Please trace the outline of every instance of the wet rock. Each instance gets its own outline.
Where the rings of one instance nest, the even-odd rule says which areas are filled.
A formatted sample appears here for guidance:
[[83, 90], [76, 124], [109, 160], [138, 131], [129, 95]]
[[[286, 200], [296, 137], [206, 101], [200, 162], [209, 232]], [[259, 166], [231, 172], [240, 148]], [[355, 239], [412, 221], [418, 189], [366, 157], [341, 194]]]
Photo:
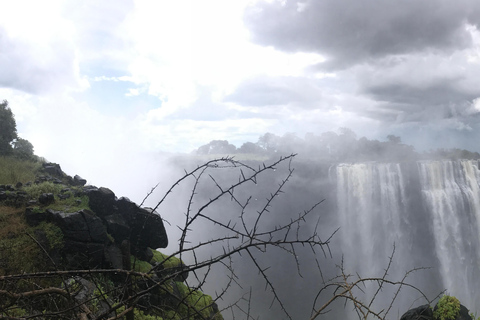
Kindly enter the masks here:
[[109, 215], [104, 218], [107, 228], [108, 233], [112, 235], [117, 243], [121, 243], [124, 240], [130, 238], [131, 229], [127, 224], [125, 220], [122, 215], [117, 214]]
[[86, 183], [87, 182], [86, 179], [81, 178], [79, 175], [75, 175], [73, 179], [73, 185], [78, 186], [84, 186]]
[[433, 320], [433, 312], [429, 305], [427, 304], [428, 305], [424, 305], [408, 310], [405, 314], [404, 313], [400, 319], [401, 320]]
[[146, 209], [138, 209], [137, 211], [128, 222], [132, 230], [131, 243], [137, 247], [149, 247], [153, 249], [164, 248], [168, 246], [168, 240], [162, 219], [156, 212], [152, 212]]
[[41, 194], [38, 200], [40, 204], [47, 205], [48, 205], [54, 202], [55, 201], [54, 196], [52, 193], [45, 193]]
[[56, 212], [53, 214], [55, 223], [61, 228], [66, 238], [80, 242], [92, 242], [103, 243], [108, 241], [107, 231], [100, 218], [98, 217], [92, 212], [88, 210], [83, 210], [73, 213]]
[[110, 215], [116, 212], [114, 207], [115, 201], [115, 194], [111, 190], [107, 188], [102, 187], [97, 189], [90, 189], [86, 192], [89, 199], [89, 206], [98, 216], [102, 217]]
[[61, 169], [59, 164], [53, 163], [44, 163], [43, 166], [44, 171], [51, 175], [62, 177], [63, 176], [63, 172]]
[[122, 253], [119, 247], [115, 245], [111, 244], [112, 245], [108, 245], [105, 249], [105, 256], [106, 262], [111, 268], [116, 269], [124, 269], [123, 262], [123, 258]]
[[44, 211], [40, 211], [40, 212], [30, 207], [27, 207], [25, 211], [24, 216], [28, 225], [31, 226], [35, 226], [39, 225], [42, 221], [47, 221], [51, 214]]

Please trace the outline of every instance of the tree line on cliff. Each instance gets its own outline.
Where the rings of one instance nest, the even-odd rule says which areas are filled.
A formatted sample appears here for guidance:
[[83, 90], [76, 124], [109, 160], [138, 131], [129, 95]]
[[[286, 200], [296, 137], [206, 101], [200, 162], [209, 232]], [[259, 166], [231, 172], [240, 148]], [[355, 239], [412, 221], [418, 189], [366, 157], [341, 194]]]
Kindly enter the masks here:
[[34, 150], [33, 146], [29, 141], [18, 136], [17, 132], [16, 123], [14, 116], [11, 110], [8, 105], [8, 100], [4, 100], [0, 104], [0, 156], [12, 155], [18, 158], [27, 160], [34, 158]]
[[239, 148], [225, 140], [214, 140], [196, 149], [193, 153], [199, 155], [214, 155], [255, 154], [268, 156], [293, 153], [297, 153], [301, 156], [306, 155], [317, 160], [329, 162], [378, 161], [400, 161], [432, 159], [480, 159], [480, 153], [457, 148], [449, 149], [439, 149], [431, 150], [420, 153], [416, 151], [413, 146], [402, 143], [401, 137], [394, 135], [388, 135], [385, 141], [381, 141], [364, 137], [358, 138], [355, 132], [348, 128], [339, 128], [338, 132], [329, 131], [319, 134], [307, 133], [303, 139], [292, 133], [286, 133], [282, 137], [269, 132], [260, 136], [257, 142], [245, 142]]

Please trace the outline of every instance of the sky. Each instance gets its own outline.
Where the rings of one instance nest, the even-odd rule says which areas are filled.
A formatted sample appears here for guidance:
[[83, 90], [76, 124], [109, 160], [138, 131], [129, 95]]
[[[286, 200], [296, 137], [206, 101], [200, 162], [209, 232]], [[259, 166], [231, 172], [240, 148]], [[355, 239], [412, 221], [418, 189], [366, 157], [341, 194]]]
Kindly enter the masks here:
[[[160, 157], [167, 152], [189, 152], [213, 140], [227, 140], [239, 147], [246, 141], [256, 142], [261, 134], [269, 132], [279, 135], [294, 133], [301, 137], [308, 133], [318, 134], [346, 127], [367, 138], [384, 140], [388, 134], [400, 135], [405, 143], [412, 144], [419, 150], [437, 147], [460, 147], [479, 152], [480, 130], [480, 2], [473, 0], [405, 0], [401, 1], [345, 0], [262, 1], [242, 0], [120, 0], [84, 0], [6, 1], [0, 0], [0, 99], [6, 99], [15, 115], [19, 135], [33, 143], [36, 154], [59, 163], [68, 174], [79, 174], [98, 184], [118, 186], [146, 167], [161, 166]], [[143, 178], [141, 191], [154, 182]]]

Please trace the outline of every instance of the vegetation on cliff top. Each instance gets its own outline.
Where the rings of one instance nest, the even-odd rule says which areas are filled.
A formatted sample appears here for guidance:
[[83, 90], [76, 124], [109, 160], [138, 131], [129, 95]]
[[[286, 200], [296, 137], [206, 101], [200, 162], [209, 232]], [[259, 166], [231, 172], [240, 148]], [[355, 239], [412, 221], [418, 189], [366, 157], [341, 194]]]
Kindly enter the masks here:
[[[290, 155], [268, 164], [264, 164], [257, 169], [231, 158], [223, 158], [212, 160], [185, 173], [166, 193], [157, 206], [184, 180], [192, 178], [193, 182], [185, 216], [185, 224], [179, 227], [182, 233], [179, 242], [179, 248], [174, 255], [190, 257], [193, 262], [186, 266], [180, 259], [154, 251], [150, 262], [127, 256], [133, 270], [62, 270], [62, 266], [56, 265], [51, 254], [61, 250], [64, 236], [57, 226], [46, 222], [34, 227], [28, 226], [24, 218], [26, 204], [15, 207], [0, 203], [0, 316], [12, 319], [25, 317], [43, 319], [59, 319], [77, 316], [81, 318], [143, 320], [164, 319], [216, 319], [223, 319], [215, 303], [238, 281], [232, 261], [233, 256], [242, 254], [252, 265], [252, 270], [259, 273], [272, 297], [272, 301], [280, 306], [287, 318], [292, 318], [267, 272], [268, 268], [258, 256], [271, 247], [282, 250], [293, 260], [300, 274], [299, 253], [306, 246], [310, 251], [315, 262], [320, 252], [327, 256], [331, 234], [323, 241], [317, 231], [318, 222], [310, 218], [320, 202], [286, 222], [282, 222], [270, 229], [261, 225], [266, 215], [270, 214], [272, 204], [283, 191], [284, 186], [292, 175], [291, 161], [295, 155]], [[44, 193], [52, 193], [57, 197], [53, 203], [35, 206], [32, 210], [42, 212], [49, 208], [57, 210], [76, 210], [89, 207], [86, 198], [77, 197], [74, 186], [68, 186], [68, 178], [60, 182], [42, 181], [27, 186], [28, 181], [34, 181], [43, 173], [42, 164], [34, 157], [24, 157], [14, 153], [14, 140], [8, 142], [12, 150], [4, 143], [4, 153], [1, 158], [0, 184], [25, 184], [24, 190], [29, 198], [34, 198]], [[370, 316], [380, 319], [386, 319], [392, 305], [377, 312], [372, 306], [377, 294], [369, 301], [362, 302], [356, 295], [370, 282], [378, 286], [378, 292], [388, 285], [412, 290], [422, 298], [431, 303], [418, 288], [406, 282], [407, 274], [419, 269], [410, 270], [401, 281], [393, 281], [386, 278], [393, 259], [393, 253], [383, 276], [367, 278], [353, 278], [340, 266], [339, 276], [324, 283], [313, 303], [311, 319], [316, 319], [323, 315], [335, 300], [351, 303], [359, 318], [366, 319]], [[257, 185], [260, 175], [275, 171], [283, 166], [287, 175], [279, 185], [275, 187], [259, 210], [250, 210], [251, 184]], [[228, 275], [228, 284], [213, 298], [199, 291], [209, 278], [212, 266], [221, 266]], [[221, 229], [225, 235], [191, 244], [187, 239], [192, 227], [200, 220]], [[200, 187], [206, 178], [217, 187], [217, 194], [198, 207], [194, 205]], [[221, 198], [230, 198], [232, 216], [210, 217], [206, 209], [219, 203]], [[245, 318], [252, 318], [249, 298], [243, 298], [228, 305], [231, 310], [236, 310]], [[217, 169], [235, 170], [238, 179], [226, 186], [210, 172]], [[412, 150], [393, 135], [380, 151], [390, 150]], [[284, 151], [264, 136], [260, 147], [273, 154]], [[196, 253], [205, 247], [213, 247], [218, 244], [223, 249], [202, 260]], [[177, 279], [186, 272], [193, 272], [196, 285], [190, 287]], [[73, 202], [58, 198], [67, 185]], [[88, 297], [81, 303], [76, 302], [75, 297], [85, 293]], [[247, 145], [242, 150], [257, 152], [256, 146]], [[348, 138], [350, 132], [344, 131], [341, 138]], [[332, 153], [339, 156], [342, 152], [340, 148]], [[46, 242], [41, 243], [36, 239], [44, 237]], [[329, 144], [328, 149], [331, 156], [333, 146]], [[241, 191], [243, 186], [247, 191], [247, 197]], [[91, 284], [92, 290], [83, 291]], [[82, 283], [87, 277], [88, 284]], [[202, 276], [200, 270], [206, 270]], [[246, 300], [246, 306], [240, 303]]]

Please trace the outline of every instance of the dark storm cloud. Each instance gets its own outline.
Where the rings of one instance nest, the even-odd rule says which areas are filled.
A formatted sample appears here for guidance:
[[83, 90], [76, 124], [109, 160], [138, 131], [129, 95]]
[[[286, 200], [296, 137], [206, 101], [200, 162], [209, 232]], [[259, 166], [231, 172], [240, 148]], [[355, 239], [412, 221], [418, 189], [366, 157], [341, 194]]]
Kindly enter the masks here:
[[357, 68], [356, 74], [359, 92], [371, 98], [378, 103], [374, 111], [367, 115], [384, 121], [409, 122], [424, 122], [436, 120], [457, 118], [461, 122], [470, 123], [479, 116], [478, 111], [473, 106], [474, 100], [480, 97], [480, 89], [477, 84], [480, 67], [475, 63], [467, 63], [462, 57], [462, 53], [448, 57], [438, 56], [414, 56], [404, 59], [398, 63], [386, 66], [378, 63], [374, 66]]
[[245, 23], [251, 32], [253, 41], [262, 45], [270, 45], [282, 50], [291, 52], [302, 51], [315, 52], [326, 56], [327, 62], [320, 65], [325, 68], [334, 69], [345, 68], [352, 65], [391, 55], [429, 51], [441, 51], [450, 52], [459, 48], [468, 47], [472, 41], [470, 34], [465, 30], [466, 23], [476, 24], [479, 20], [479, 12], [480, 2], [466, 0], [462, 1], [421, 1], [411, 0], [399, 1], [389, 0], [385, 1], [327, 0], [322, 1], [306, 0], [308, 1], [262, 2], [248, 8], [245, 13]]
[[[471, 0], [449, 1], [419, 1], [411, 0], [399, 1], [389, 0], [385, 1], [327, 0], [320, 1], [306, 0], [302, 1], [286, 1], [258, 2], [245, 11], [244, 20], [251, 33], [252, 40], [261, 45], [274, 47], [279, 50], [289, 52], [314, 52], [324, 56], [326, 61], [310, 68], [309, 71], [322, 69], [335, 71], [337, 78], [336, 96], [354, 95], [368, 99], [369, 103], [350, 105], [328, 98], [327, 89], [323, 88], [323, 100], [337, 102], [343, 109], [357, 115], [389, 124], [415, 123], [422, 125], [435, 123], [437, 127], [458, 130], [472, 130], [479, 117], [479, 110], [474, 107], [474, 102], [480, 95], [478, 84], [479, 63], [467, 57], [478, 54], [472, 49], [478, 44], [473, 36], [480, 21], [480, 2]], [[266, 95], [267, 90], [261, 90], [262, 94]]]
[[74, 85], [76, 81], [74, 63], [75, 57], [73, 48], [68, 43], [60, 41], [53, 41], [50, 45], [44, 44], [37, 46], [33, 44], [24, 42], [10, 37], [0, 25], [0, 87], [6, 87], [30, 93], [38, 93], [51, 90], [58, 85]]
[[319, 81], [312, 79], [297, 77], [265, 77], [264, 76], [249, 79], [243, 82], [236, 88], [235, 92], [226, 97], [224, 101], [237, 103], [241, 105], [259, 107], [281, 105], [292, 105], [304, 108], [318, 107], [319, 102], [323, 99], [322, 90]]

